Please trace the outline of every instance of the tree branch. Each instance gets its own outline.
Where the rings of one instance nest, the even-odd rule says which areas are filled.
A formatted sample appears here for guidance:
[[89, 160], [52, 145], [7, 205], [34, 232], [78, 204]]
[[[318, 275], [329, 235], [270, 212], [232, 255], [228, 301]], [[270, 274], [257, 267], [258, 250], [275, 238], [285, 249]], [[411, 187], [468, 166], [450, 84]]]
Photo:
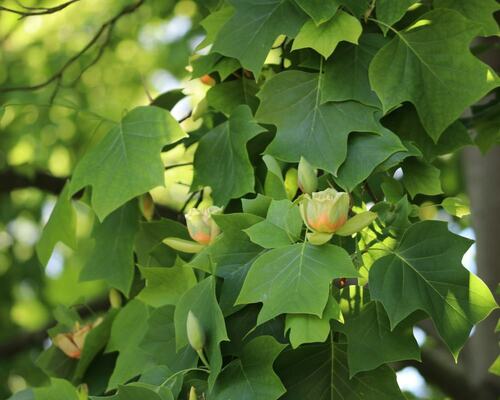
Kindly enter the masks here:
[[59, 194], [67, 180], [66, 178], [55, 177], [45, 172], [39, 171], [35, 172], [32, 176], [23, 175], [13, 170], [5, 170], [0, 172], [0, 193], [8, 193], [13, 190], [32, 187], [54, 194]]
[[9, 12], [20, 16], [21, 19], [32, 16], [38, 16], [56, 13], [64, 9], [74, 3], [78, 2], [80, 0], [70, 0], [63, 3], [53, 7], [28, 7], [21, 4], [17, 2], [24, 10], [18, 10], [9, 8], [4, 6], [0, 6], [0, 11]]
[[105, 40], [99, 47], [97, 55], [88, 65], [84, 66], [78, 76], [70, 85], [74, 85], [76, 82], [86, 70], [95, 64], [101, 57], [110, 41], [111, 35], [118, 20], [124, 16], [132, 13], [138, 9], [146, 0], [140, 0], [135, 3], [125, 6], [120, 12], [110, 19], [105, 22], [94, 35], [88, 43], [77, 53], [65, 62], [65, 64], [53, 75], [44, 81], [40, 83], [32, 85], [8, 87], [6, 88], [0, 88], [0, 93], [3, 93], [19, 91], [35, 91], [43, 88], [56, 81], [56, 87], [54, 92], [51, 97], [52, 101], [55, 96], [62, 82], [61, 82], [67, 69], [71, 66], [81, 57], [86, 53], [98, 42], [101, 37], [105, 35]]

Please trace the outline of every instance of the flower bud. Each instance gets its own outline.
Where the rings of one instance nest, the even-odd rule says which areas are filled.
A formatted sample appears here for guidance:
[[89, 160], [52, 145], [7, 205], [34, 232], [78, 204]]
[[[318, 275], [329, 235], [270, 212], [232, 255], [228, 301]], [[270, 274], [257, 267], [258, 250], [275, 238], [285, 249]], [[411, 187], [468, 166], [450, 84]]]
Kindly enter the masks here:
[[203, 210], [192, 208], [185, 216], [189, 233], [192, 239], [200, 244], [205, 245], [211, 244], [221, 231], [213, 219], [212, 215], [221, 213], [222, 209], [213, 205]]
[[346, 223], [349, 209], [349, 195], [344, 192], [337, 192], [334, 188], [330, 188], [323, 191], [305, 195], [300, 205], [301, 215], [308, 228], [314, 232], [325, 233], [334, 233]]
[[205, 334], [203, 329], [197, 317], [190, 311], [188, 313], [186, 325], [188, 341], [191, 347], [197, 352], [201, 352], [204, 346], [205, 342]]
[[317, 170], [313, 168], [305, 158], [301, 157], [298, 166], [298, 185], [303, 193], [311, 193], [316, 190], [318, 185]]
[[298, 176], [297, 169], [293, 168], [289, 168], [291, 169], [288, 169], [285, 175], [284, 185], [288, 200], [292, 200], [294, 198], [297, 192], [298, 186]]
[[155, 207], [154, 202], [152, 197], [149, 193], [145, 193], [142, 197], [140, 201], [140, 208], [143, 215], [147, 221], [151, 221], [153, 217]]
[[194, 386], [191, 386], [191, 388], [189, 394], [189, 399], [187, 400], [196, 400], [198, 399], [196, 390]]
[[56, 335], [53, 339], [54, 345], [63, 351], [69, 358], [79, 359], [84, 346], [85, 340], [87, 336], [90, 331], [101, 323], [103, 319], [99, 318], [92, 323], [84, 325], [82, 328], [78, 322], [77, 322], [73, 331], [68, 333], [61, 333]]
[[204, 249], [205, 246], [193, 241], [183, 239], [174, 237], [168, 237], [163, 240], [163, 243], [172, 248], [179, 251], [186, 253], [192, 254], [197, 253]]
[[118, 309], [121, 308], [122, 303], [122, 299], [121, 295], [116, 289], [112, 288], [111, 288], [108, 295], [110, 304], [112, 308]]

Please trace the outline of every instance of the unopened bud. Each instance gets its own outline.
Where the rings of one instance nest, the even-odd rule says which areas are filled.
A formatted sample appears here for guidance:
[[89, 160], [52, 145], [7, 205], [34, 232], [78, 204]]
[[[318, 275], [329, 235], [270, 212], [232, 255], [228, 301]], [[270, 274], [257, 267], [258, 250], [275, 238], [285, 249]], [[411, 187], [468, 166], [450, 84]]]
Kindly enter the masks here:
[[297, 169], [293, 168], [289, 168], [286, 173], [284, 184], [286, 193], [289, 200], [292, 200], [295, 196], [297, 192], [298, 188], [298, 173]]
[[88, 385], [84, 383], [82, 384], [80, 384], [77, 390], [78, 396], [78, 400], [88, 400], [88, 394], [89, 392]]
[[109, 301], [112, 308], [118, 309], [121, 308], [122, 303], [122, 299], [121, 295], [116, 289], [112, 288], [113, 289], [110, 289], [108, 297], [109, 297]]
[[196, 400], [198, 399], [196, 390], [194, 386], [191, 386], [190, 393], [189, 391], [189, 396], [188, 400]]
[[188, 313], [186, 325], [188, 341], [191, 347], [197, 352], [201, 352], [205, 344], [205, 334], [203, 329], [197, 317], [190, 311]]
[[298, 185], [302, 192], [310, 194], [316, 190], [318, 186], [317, 170], [313, 168], [305, 158], [301, 157], [298, 166]]
[[344, 192], [337, 192], [333, 187], [320, 192], [315, 192], [311, 195], [305, 194], [300, 205], [300, 209], [302, 217], [308, 228], [315, 232], [333, 234], [343, 226], [347, 220], [349, 208], [349, 195]]
[[212, 215], [220, 214], [222, 211], [221, 207], [212, 206], [202, 210], [195, 208], [190, 209], [188, 213], [185, 216], [189, 233], [192, 239], [203, 245], [211, 244], [220, 233], [220, 229], [212, 217]]
[[147, 193], [142, 196], [140, 203], [141, 211], [143, 215], [147, 221], [151, 221], [153, 217], [154, 213], [154, 207], [155, 209], [154, 202], [152, 196], [148, 193]]
[[204, 249], [205, 246], [193, 241], [183, 239], [174, 237], [168, 237], [163, 240], [163, 243], [175, 250], [186, 253], [192, 254], [197, 253]]

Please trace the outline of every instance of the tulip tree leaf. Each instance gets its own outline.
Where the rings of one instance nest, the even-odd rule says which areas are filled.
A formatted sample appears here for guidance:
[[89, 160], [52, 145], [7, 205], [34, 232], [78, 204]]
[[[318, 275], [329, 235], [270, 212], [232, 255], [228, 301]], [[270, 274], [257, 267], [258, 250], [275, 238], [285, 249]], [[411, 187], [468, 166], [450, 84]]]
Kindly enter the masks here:
[[209, 105], [218, 111], [220, 111], [227, 115], [231, 115], [240, 104], [247, 104], [252, 110], [256, 110], [258, 104], [258, 100], [255, 96], [258, 90], [258, 87], [254, 81], [246, 78], [243, 78], [221, 83], [211, 88], [207, 93], [207, 100]]
[[381, 135], [354, 134], [349, 138], [347, 156], [346, 160], [340, 168], [336, 180], [336, 182], [347, 191], [350, 192], [370, 175], [376, 167], [395, 153], [400, 152], [406, 152], [406, 148], [395, 134], [384, 128]]
[[304, 243], [279, 248], [269, 251], [258, 257], [251, 267], [237, 301], [238, 304], [244, 304], [262, 302], [263, 306], [259, 314], [257, 323], [261, 324], [281, 314], [291, 313], [312, 314], [321, 317], [328, 300], [330, 283], [334, 278], [359, 276], [345, 250], [333, 245], [316, 246]]
[[76, 249], [76, 212], [73, 207], [71, 199], [69, 195], [69, 185], [66, 184], [57, 201], [47, 223], [44, 228], [41, 236], [36, 245], [36, 251], [42, 265], [47, 265], [56, 243], [61, 242], [73, 249]]
[[391, 330], [388, 317], [381, 304], [376, 302], [370, 302], [357, 316], [348, 320], [345, 325], [345, 332], [348, 344], [347, 351], [350, 376], [352, 377], [360, 372], [372, 370], [386, 363], [404, 360], [420, 360], [420, 352], [418, 344], [413, 336], [411, 325], [400, 324]]
[[312, 48], [326, 58], [330, 57], [340, 41], [345, 41], [357, 44], [358, 39], [362, 32], [362, 26], [358, 19], [345, 12], [340, 10], [329, 20], [317, 26], [313, 20], [306, 22], [299, 32], [293, 43], [292, 50], [307, 48]]
[[105, 352], [119, 352], [114, 369], [107, 386], [107, 390], [115, 389], [118, 385], [123, 384], [136, 376], [140, 375], [144, 368], [152, 365], [152, 357], [146, 352], [140, 348], [140, 344], [148, 328], [149, 308], [143, 303], [137, 300], [132, 300], [124, 306], [116, 317], [112, 325], [110, 338]]
[[404, 185], [412, 198], [420, 193], [428, 195], [436, 195], [442, 193], [440, 177], [440, 170], [432, 165], [413, 157], [407, 159], [403, 162], [402, 169], [404, 174], [402, 180]]
[[343, 43], [336, 49], [335, 56], [330, 58], [325, 65], [325, 71], [324, 84], [321, 96], [321, 102], [332, 101], [337, 101], [354, 100], [367, 105], [381, 108], [381, 103], [377, 96], [370, 86], [368, 75], [369, 64], [377, 52], [387, 41], [382, 35], [370, 33], [361, 36], [358, 45]]
[[331, 330], [330, 323], [331, 319], [343, 322], [343, 317], [339, 303], [330, 295], [328, 301], [322, 316], [320, 317], [308, 314], [287, 314], [285, 324], [285, 332], [289, 332], [290, 343], [294, 349], [305, 343], [325, 342], [329, 335]]
[[405, 14], [410, 6], [418, 0], [378, 0], [376, 3], [376, 15], [377, 19], [385, 23], [387, 25], [381, 25], [381, 29], [386, 33], [390, 28], [387, 26], [391, 26], [400, 20]]
[[267, 168], [267, 173], [265, 179], [264, 185], [264, 189], [265, 195], [277, 200], [287, 199], [287, 195], [284, 181], [280, 165], [275, 158], [267, 154], [263, 156], [263, 160]]
[[270, 400], [277, 400], [285, 391], [285, 390], [280, 380], [273, 370], [273, 363], [285, 345], [278, 343], [272, 336], [259, 336], [246, 344], [243, 348], [241, 354], [238, 359], [231, 362], [223, 369], [214, 387], [212, 395], [219, 400], [259, 400], [263, 399]]
[[246, 106], [240, 106], [233, 111], [228, 121], [218, 126], [203, 136], [199, 143], [194, 160], [195, 175], [193, 181], [192, 187], [203, 186], [210, 186], [215, 204], [223, 206], [232, 198], [240, 197], [249, 192], [253, 192], [255, 182], [253, 169], [249, 159], [246, 145], [249, 140], [265, 130], [253, 120], [250, 109]]
[[469, 19], [481, 25], [482, 29], [481, 35], [484, 36], [499, 35], [499, 29], [498, 24], [495, 19], [493, 14], [499, 10], [498, 2], [491, 0], [437, 0], [433, 3], [435, 8], [447, 8], [452, 9], [460, 13]]
[[147, 331], [139, 346], [142, 350], [149, 354], [156, 363], [160, 365], [166, 365], [173, 372], [177, 372], [185, 369], [194, 367], [197, 363], [198, 357], [194, 350], [188, 345], [177, 351], [176, 349], [174, 319], [174, 306], [164, 306], [151, 311], [150, 315], [147, 322]]
[[76, 388], [70, 383], [63, 379], [53, 378], [50, 381], [50, 386], [38, 388], [34, 389], [34, 397], [31, 397], [35, 400], [80, 400]]
[[410, 226], [404, 234], [397, 248], [390, 254], [375, 261], [370, 270], [369, 277], [370, 292], [373, 299], [382, 303], [389, 316], [391, 329], [414, 311], [423, 310], [432, 318], [439, 333], [455, 357], [467, 339], [473, 325], [485, 318], [496, 305], [494, 298], [486, 285], [476, 276], [465, 269], [461, 264], [462, 256], [472, 243], [470, 240], [449, 232], [445, 222], [433, 221], [423, 221]]
[[493, 71], [473, 56], [468, 49], [469, 43], [479, 33], [478, 25], [466, 19], [453, 10], [439, 9], [425, 14], [414, 25], [399, 33], [375, 55], [369, 69], [370, 83], [382, 102], [385, 112], [405, 101], [413, 102], [424, 127], [434, 141], [437, 141], [444, 130], [461, 115], [465, 108], [474, 103], [498, 85], [498, 80]]
[[105, 397], [97, 396], [92, 396], [90, 400], [101, 400], [105, 399], [114, 400], [135, 400], [139, 399], [144, 400], [175, 400], [170, 390], [165, 387], [158, 388], [154, 386], [145, 384], [140, 382], [135, 382], [127, 385], [120, 385], [118, 388], [117, 393], [112, 396]]
[[287, 200], [272, 200], [265, 220], [253, 225], [245, 230], [251, 241], [265, 248], [274, 248], [288, 245], [295, 242], [299, 239], [303, 225], [298, 206]]
[[172, 267], [144, 267], [140, 268], [141, 274], [146, 281], [144, 289], [136, 297], [145, 303], [154, 307], [160, 307], [166, 305], [175, 305], [183, 294], [197, 283], [196, 277], [191, 267], [184, 265], [180, 260]]
[[301, 400], [305, 399], [328, 400], [339, 398], [346, 400], [372, 399], [381, 400], [404, 400], [405, 396], [401, 393], [396, 381], [396, 377], [393, 371], [388, 366], [383, 366], [372, 371], [359, 373], [350, 380], [347, 363], [347, 356], [345, 346], [334, 343], [330, 335], [329, 340], [321, 344], [306, 345], [294, 350], [288, 349], [282, 352], [277, 362], [276, 369], [287, 390], [286, 394], [281, 398], [285, 400]]
[[109, 131], [107, 135], [94, 147], [86, 153], [76, 166], [70, 183], [70, 193], [74, 194], [85, 186], [92, 186], [91, 203], [100, 220], [104, 219], [108, 214], [131, 199], [156, 187], [164, 185], [164, 167], [160, 157], [161, 150], [165, 145], [173, 143], [186, 136], [175, 119], [166, 110], [153, 106], [138, 107], [129, 112], [116, 127]]
[[290, 162], [298, 162], [301, 156], [305, 157], [314, 167], [336, 174], [338, 168], [345, 159], [347, 150], [347, 138], [350, 132], [380, 133], [383, 128], [378, 122], [375, 116], [376, 109], [354, 102], [349, 102], [320, 104], [322, 81], [322, 74], [297, 71], [285, 71], [275, 76], [265, 83], [258, 95], [261, 101], [256, 116], [258, 122], [273, 124], [277, 127], [277, 135], [265, 151], [280, 160]]
[[98, 280], [102, 279], [109, 285], [118, 289], [125, 294], [128, 294], [132, 284], [134, 269], [134, 259], [133, 252], [135, 235], [139, 227], [139, 210], [136, 201], [131, 201], [112, 213], [101, 223], [96, 226], [92, 235], [95, 240], [95, 246], [85, 264], [80, 274], [80, 281]]
[[198, 57], [190, 62], [193, 69], [191, 76], [193, 78], [198, 78], [216, 71], [219, 75], [221, 80], [225, 80], [230, 75], [241, 67], [238, 61], [232, 58], [225, 57], [216, 53], [212, 53]]
[[257, 77], [275, 39], [281, 34], [292, 37], [296, 35], [307, 18], [306, 14], [291, 0], [230, 0], [235, 9], [235, 13], [221, 29], [215, 40], [212, 51], [238, 59], [243, 67], [253, 72]]
[[294, 0], [313, 20], [317, 25], [327, 21], [332, 18], [335, 14], [340, 4], [337, 0]]
[[186, 324], [188, 312], [191, 311], [198, 319], [205, 334], [207, 340], [204, 349], [207, 359], [210, 364], [209, 387], [213, 387], [215, 381], [221, 370], [222, 364], [222, 357], [220, 347], [220, 343], [228, 340], [224, 318], [218, 304], [215, 294], [215, 277], [210, 277], [203, 280], [184, 294], [177, 304], [174, 315], [176, 338], [176, 347], [178, 351], [188, 344], [187, 331]]

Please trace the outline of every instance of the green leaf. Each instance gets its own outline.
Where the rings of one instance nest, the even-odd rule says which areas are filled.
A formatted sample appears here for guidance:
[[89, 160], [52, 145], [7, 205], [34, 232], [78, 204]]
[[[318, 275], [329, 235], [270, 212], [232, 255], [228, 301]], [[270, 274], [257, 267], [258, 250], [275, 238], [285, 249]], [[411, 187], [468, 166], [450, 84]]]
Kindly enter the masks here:
[[436, 144], [433, 140], [427, 133], [423, 127], [413, 106], [408, 103], [394, 111], [384, 119], [384, 125], [399, 136], [402, 140], [413, 143], [420, 150], [427, 161], [432, 161], [438, 156], [452, 153], [465, 146], [472, 144], [472, 141], [466, 128], [461, 122], [457, 121], [453, 122], [440, 136]]
[[47, 387], [37, 388], [33, 390], [35, 400], [79, 400], [78, 394], [75, 388], [72, 384], [67, 381], [63, 379], [52, 378], [50, 381], [50, 386]]
[[36, 252], [41, 263], [45, 266], [48, 262], [55, 246], [59, 242], [66, 244], [69, 248], [75, 249], [77, 244], [76, 237], [76, 213], [73, 207], [69, 190], [69, 184], [66, 183], [56, 203], [47, 223], [44, 228], [41, 236], [36, 246]]
[[406, 148], [395, 134], [386, 129], [381, 129], [381, 135], [354, 134], [349, 138], [347, 154], [346, 160], [339, 169], [337, 177], [335, 181], [348, 192], [351, 192], [356, 186], [362, 182], [373, 172], [376, 167], [395, 153], [400, 152], [405, 152]]
[[478, 32], [478, 26], [464, 18], [455, 11], [440, 9], [425, 14], [413, 25], [402, 32], [398, 32], [395, 38], [375, 55], [369, 69], [370, 83], [382, 102], [385, 113], [406, 100], [414, 104], [424, 127], [436, 143], [445, 128], [461, 115], [465, 108], [477, 101], [497, 85], [497, 78], [492, 70], [473, 56], [467, 47]]
[[237, 59], [225, 57], [216, 53], [211, 53], [206, 55], [198, 57], [190, 61], [193, 69], [191, 76], [193, 79], [202, 77], [202, 76], [213, 72], [217, 72], [221, 80], [225, 80], [230, 75], [241, 67]]
[[73, 378], [73, 379], [77, 381], [83, 378], [84, 375], [91, 363], [98, 354], [107, 344], [110, 334], [112, 324], [118, 311], [115, 309], [111, 309], [105, 316], [103, 321], [89, 332], [85, 339], [85, 343], [80, 358], [77, 363]]
[[138, 382], [136, 382], [124, 386], [122, 385], [118, 386], [118, 390], [117, 393], [110, 397], [92, 396], [90, 400], [102, 400], [104, 399], [115, 400], [175, 400], [169, 389], [162, 387], [160, 390], [153, 386]]
[[306, 20], [306, 15], [296, 6], [292, 0], [230, 0], [235, 9], [235, 13], [219, 32], [214, 43], [212, 51], [238, 59], [243, 67], [253, 72], [257, 77], [276, 38], [281, 34], [292, 37], [296, 35], [300, 28]]
[[123, 384], [142, 373], [145, 368], [152, 365], [152, 360], [150, 355], [140, 348], [140, 344], [147, 331], [148, 327], [149, 310], [147, 306], [138, 300], [131, 300], [120, 311], [113, 323], [111, 330], [110, 338], [105, 352], [119, 352], [114, 369], [107, 386], [107, 390], [115, 389], [118, 385]]
[[423, 221], [410, 226], [404, 234], [398, 246], [392, 253], [377, 260], [370, 269], [369, 282], [372, 299], [382, 303], [389, 316], [391, 329], [414, 311], [423, 310], [432, 318], [439, 333], [455, 357], [467, 339], [474, 324], [485, 318], [496, 305], [494, 298], [486, 285], [476, 276], [465, 269], [461, 264], [462, 256], [472, 243], [470, 240], [449, 232], [445, 222], [431, 221]]
[[344, 400], [357, 400], [361, 399], [380, 400], [406, 400], [399, 389], [394, 372], [389, 367], [384, 366], [372, 371], [358, 374], [350, 380], [349, 376], [345, 346], [340, 345], [333, 342], [331, 338], [326, 343], [302, 346], [295, 350], [285, 350], [278, 359], [276, 369], [287, 390], [286, 394], [281, 398], [285, 400], [302, 400], [306, 399], [323, 400], [328, 400], [340, 398]]
[[376, 3], [376, 13], [377, 19], [385, 23], [387, 25], [381, 25], [381, 28], [384, 34], [389, 30], [388, 26], [392, 26], [402, 18], [408, 10], [409, 7], [414, 4], [418, 0], [378, 0]]
[[497, 356], [497, 357], [494, 362], [490, 367], [488, 370], [491, 373], [495, 375], [500, 376], [500, 356]]
[[159, 365], [166, 365], [172, 372], [176, 372], [197, 366], [198, 355], [188, 344], [178, 351], [176, 349], [174, 321], [174, 306], [164, 306], [152, 311], [147, 322], [147, 332], [138, 346], [144, 351]]
[[197, 283], [196, 277], [191, 267], [185, 265], [182, 260], [178, 259], [176, 264], [172, 267], [141, 267], [140, 270], [143, 277], [146, 281], [144, 289], [138, 294], [137, 298], [147, 304], [154, 307], [159, 307], [167, 305], [175, 305], [183, 294]]
[[210, 367], [210, 374], [208, 379], [209, 387], [213, 387], [215, 381], [221, 370], [222, 364], [222, 357], [220, 347], [221, 342], [228, 340], [225, 325], [224, 317], [219, 307], [215, 293], [215, 277], [208, 277], [200, 282], [183, 295], [176, 307], [174, 316], [176, 337], [176, 347], [178, 351], [188, 344], [186, 325], [188, 312], [190, 311], [198, 318], [207, 338], [207, 342], [204, 348]]
[[173, 143], [186, 136], [175, 119], [166, 110], [153, 106], [135, 108], [94, 147], [86, 153], [76, 166], [70, 183], [70, 194], [74, 194], [85, 186], [92, 186], [91, 200], [92, 206], [100, 220], [131, 199], [150, 190], [155, 187], [164, 185], [164, 167], [160, 157], [161, 150], [165, 145]]
[[175, 89], [161, 94], [152, 101], [151, 105], [162, 108], [169, 111], [181, 100], [186, 97], [186, 96], [181, 89]]
[[135, 235], [138, 229], [139, 215], [139, 211], [136, 201], [131, 201], [112, 213], [101, 223], [94, 228], [93, 237], [95, 241], [95, 245], [80, 274], [80, 280], [84, 281], [97, 280], [102, 279], [109, 285], [118, 289], [125, 294], [129, 293], [132, 283], [134, 272], [134, 260], [133, 251]]
[[304, 243], [296, 244], [272, 250], [258, 257], [252, 266], [246, 278], [240, 294], [237, 300], [237, 304], [245, 304], [262, 302], [263, 306], [259, 314], [257, 323], [261, 324], [281, 314], [291, 313], [312, 314], [321, 317], [328, 300], [331, 279], [345, 277], [357, 277], [358, 275], [347, 252], [342, 248], [332, 245], [316, 246]]
[[[242, 105], [235, 109], [228, 121], [218, 126], [203, 136], [200, 141], [195, 154], [194, 162], [195, 174], [192, 185], [193, 188], [206, 185], [212, 187], [212, 196], [216, 205], [226, 205], [230, 199], [240, 197], [249, 192], [253, 192], [255, 182], [253, 169], [249, 159], [246, 145], [249, 140], [265, 130], [254, 121], [249, 107]], [[215, 153], [218, 157], [213, 157]]]
[[239, 358], [231, 362], [223, 369], [216, 382], [212, 394], [216, 400], [231, 400], [235, 399], [242, 400], [277, 400], [285, 391], [285, 390], [279, 378], [273, 371], [273, 363], [285, 345], [278, 343], [272, 336], [259, 336], [246, 344], [243, 348]]
[[325, 71], [324, 84], [321, 96], [321, 102], [336, 101], [354, 100], [367, 105], [381, 108], [381, 103], [377, 96], [370, 86], [368, 75], [369, 64], [377, 52], [387, 41], [382, 35], [378, 34], [369, 33], [361, 36], [358, 45], [343, 43], [336, 49], [335, 56], [330, 58], [325, 65]]
[[440, 170], [431, 164], [413, 157], [407, 159], [403, 161], [402, 169], [404, 174], [402, 180], [403, 183], [412, 198], [413, 198], [420, 193], [428, 195], [436, 195], [442, 193], [440, 177]]
[[287, 314], [285, 322], [285, 333], [289, 331], [289, 339], [291, 344], [294, 349], [305, 343], [325, 342], [329, 335], [331, 330], [330, 323], [331, 319], [343, 322], [343, 316], [338, 302], [331, 296], [329, 296], [328, 301], [322, 316], [320, 317], [308, 314]]
[[448, 197], [443, 200], [441, 204], [444, 209], [450, 214], [461, 218], [465, 216], [470, 214], [470, 206], [469, 202], [465, 199], [460, 197]]
[[274, 248], [288, 245], [294, 243], [299, 239], [303, 225], [302, 220], [298, 206], [287, 200], [273, 200], [270, 205], [266, 219], [244, 230], [253, 242], [264, 248]]
[[234, 115], [235, 111], [239, 105], [246, 104], [254, 111], [257, 110], [258, 100], [255, 96], [258, 90], [258, 87], [254, 80], [243, 78], [220, 83], [211, 88], [207, 93], [206, 97], [209, 105], [216, 110], [228, 115]]
[[312, 48], [326, 58], [330, 57], [340, 41], [345, 41], [357, 44], [358, 39], [362, 32], [362, 26], [358, 19], [343, 11], [339, 10], [332, 18], [318, 25], [312, 20], [307, 21], [299, 32], [293, 43], [292, 50], [307, 48]]
[[347, 320], [344, 331], [346, 335], [348, 344], [347, 351], [350, 377], [364, 371], [369, 371], [387, 363], [411, 359], [420, 360], [420, 352], [418, 344], [412, 334], [412, 326], [403, 322], [391, 330], [388, 317], [385, 311], [380, 303], [375, 302], [371, 302], [355, 317]]
[[337, 0], [294, 0], [314, 21], [318, 25], [332, 18], [335, 14], [340, 4]]
[[253, 199], [247, 199], [243, 198], [241, 199], [243, 212], [253, 214], [262, 217], [266, 216], [270, 205], [272, 201], [272, 198], [261, 194], [257, 194], [257, 196]]
[[206, 47], [208, 45], [213, 43], [217, 35], [224, 24], [233, 16], [234, 12], [233, 7], [225, 4], [217, 10], [212, 12], [205, 18], [200, 22], [200, 24], [206, 32], [206, 36], [204, 39], [197, 47], [199, 49]]
[[354, 102], [332, 103], [321, 104], [322, 74], [297, 71], [285, 71], [275, 76], [265, 83], [258, 96], [261, 100], [256, 116], [258, 122], [273, 124], [277, 127], [277, 135], [265, 151], [280, 160], [290, 162], [298, 162], [301, 156], [305, 158], [315, 167], [336, 174], [338, 168], [345, 159], [347, 150], [347, 138], [350, 132], [358, 132], [381, 133], [382, 127], [375, 118], [376, 109]]
[[435, 8], [448, 8], [457, 11], [470, 20], [482, 26], [481, 36], [486, 36], [499, 35], [499, 29], [498, 24], [493, 14], [500, 9], [498, 4], [499, 3], [493, 0], [437, 0], [433, 3]]
[[263, 156], [263, 160], [267, 168], [267, 173], [265, 179], [264, 185], [264, 189], [265, 195], [270, 197], [276, 200], [287, 199], [287, 195], [284, 181], [280, 165], [279, 164], [274, 157], [267, 154]]

